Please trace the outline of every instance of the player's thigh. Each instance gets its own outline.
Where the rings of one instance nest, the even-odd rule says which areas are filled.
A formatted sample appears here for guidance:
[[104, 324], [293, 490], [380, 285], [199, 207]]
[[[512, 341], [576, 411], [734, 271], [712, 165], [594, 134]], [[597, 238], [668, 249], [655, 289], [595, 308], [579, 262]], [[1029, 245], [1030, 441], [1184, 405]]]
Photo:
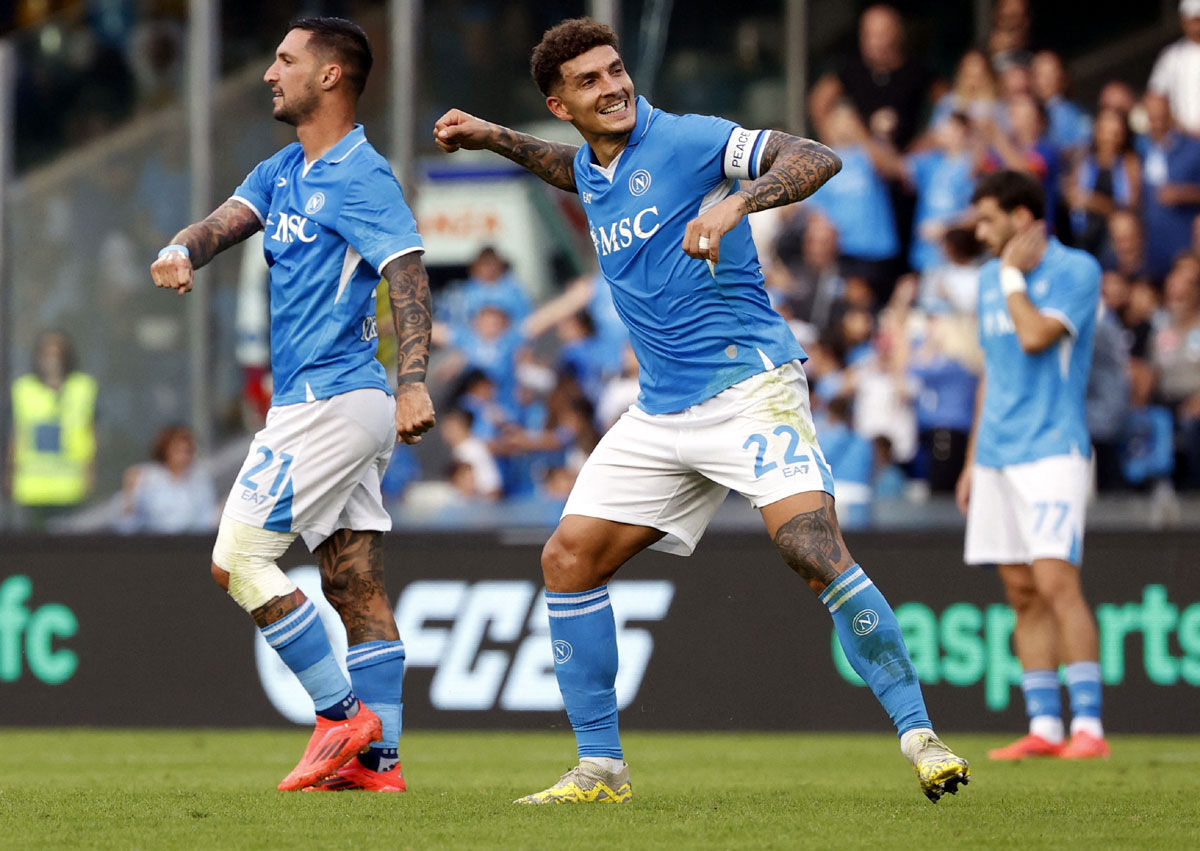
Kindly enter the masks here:
[[810, 412], [806, 378], [799, 364], [787, 364], [763, 375], [755, 384], [749, 403], [725, 421], [688, 431], [681, 453], [683, 461], [706, 477], [744, 495], [757, 510], [799, 494], [814, 493], [834, 494], [833, 476], [820, 448]]
[[975, 465], [972, 470], [970, 495], [966, 524], [964, 560], [968, 565], [986, 565], [1023, 564], [1029, 562], [1029, 551], [1023, 530], [1024, 524], [1022, 518], [1026, 510], [1012, 489], [1002, 469]]
[[225, 512], [247, 524], [283, 531], [320, 531], [322, 538], [332, 532], [350, 494], [393, 440], [394, 401], [385, 393], [375, 390], [359, 390], [322, 400], [271, 409], [265, 426], [255, 437], [226, 504]]
[[715, 512], [727, 494], [728, 489], [706, 478], [680, 461], [678, 447], [681, 432], [678, 428], [654, 422], [653, 418], [637, 417], [626, 413], [604, 436], [581, 468], [563, 511], [563, 518], [574, 515], [656, 530], [665, 534], [651, 546], [680, 555], [690, 555]]
[[1089, 460], [1079, 455], [1063, 455], [1005, 468], [1005, 474], [1018, 502], [1022, 507], [1022, 530], [1028, 549], [1027, 561], [1031, 562], [1042, 559], [1061, 560], [1077, 566], [1081, 565], [1087, 495], [1090, 479]]
[[666, 533], [652, 527], [618, 522], [575, 514], [566, 514], [543, 549], [541, 562], [547, 591], [565, 593], [588, 590], [603, 584], [630, 558], [660, 540]]

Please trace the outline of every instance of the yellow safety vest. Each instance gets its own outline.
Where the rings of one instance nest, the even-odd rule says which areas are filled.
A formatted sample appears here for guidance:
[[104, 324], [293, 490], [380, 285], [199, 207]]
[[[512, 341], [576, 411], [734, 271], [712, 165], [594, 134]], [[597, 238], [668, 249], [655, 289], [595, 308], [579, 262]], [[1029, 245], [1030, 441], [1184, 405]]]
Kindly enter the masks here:
[[13, 497], [17, 504], [29, 506], [73, 505], [82, 502], [87, 495], [89, 469], [96, 453], [94, 419], [98, 383], [90, 376], [77, 371], [68, 376], [60, 390], [54, 391], [31, 374], [17, 378], [12, 388], [14, 450]]

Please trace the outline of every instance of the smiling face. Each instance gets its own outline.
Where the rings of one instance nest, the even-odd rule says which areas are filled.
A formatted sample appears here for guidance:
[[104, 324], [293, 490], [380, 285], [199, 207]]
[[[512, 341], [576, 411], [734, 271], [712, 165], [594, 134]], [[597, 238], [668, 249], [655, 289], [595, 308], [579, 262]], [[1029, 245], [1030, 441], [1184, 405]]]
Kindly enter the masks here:
[[291, 29], [276, 50], [275, 60], [264, 74], [264, 81], [270, 85], [273, 93], [273, 116], [278, 120], [298, 127], [311, 117], [319, 106], [321, 90], [319, 82], [325, 69], [316, 55], [306, 47], [312, 34], [302, 29]]
[[553, 114], [562, 120], [570, 121], [589, 142], [594, 139], [627, 135], [631, 133], [636, 123], [633, 84], [617, 51], [611, 46], [604, 45], [593, 48], [582, 54], [561, 64], [560, 69], [562, 80], [547, 100], [547, 104]]

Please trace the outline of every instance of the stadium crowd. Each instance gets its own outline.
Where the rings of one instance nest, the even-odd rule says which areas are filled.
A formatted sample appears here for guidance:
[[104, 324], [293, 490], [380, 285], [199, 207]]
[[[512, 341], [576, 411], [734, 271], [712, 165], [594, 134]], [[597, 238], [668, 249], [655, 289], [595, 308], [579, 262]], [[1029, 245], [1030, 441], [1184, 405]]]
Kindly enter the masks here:
[[[873, 501], [952, 492], [964, 460], [980, 367], [975, 312], [978, 267], [988, 258], [973, 233], [970, 198], [979, 174], [1011, 167], [1033, 173], [1047, 190], [1048, 228], [1064, 242], [1091, 252], [1103, 265], [1103, 310], [1088, 397], [1098, 490], [1142, 489], [1155, 494], [1162, 522], [1169, 522], [1174, 491], [1200, 488], [1200, 137], [1200, 83], [1186, 57], [1200, 50], [1200, 1], [1179, 4], [1185, 37], [1164, 50], [1142, 92], [1117, 79], [1104, 86], [1095, 106], [1074, 102], [1062, 57], [1030, 43], [1030, 5], [1024, 0], [999, 0], [986, 47], [966, 51], [947, 85], [906, 52], [904, 21], [891, 7], [873, 5], [860, 18], [859, 51], [816, 82], [807, 101], [815, 136], [841, 155], [842, 173], [805, 203], [752, 218], [770, 298], [806, 348], [819, 434], [837, 481], [839, 508], [851, 523], [868, 520]], [[461, 511], [461, 501], [559, 501], [597, 438], [637, 396], [636, 367], [603, 280], [595, 275], [570, 282], [557, 297], [534, 307], [498, 252], [486, 247], [471, 265], [469, 277], [437, 293], [435, 386], [444, 388], [440, 434], [449, 458], [442, 487], [448, 512]], [[409, 464], [398, 485], [418, 475]]]

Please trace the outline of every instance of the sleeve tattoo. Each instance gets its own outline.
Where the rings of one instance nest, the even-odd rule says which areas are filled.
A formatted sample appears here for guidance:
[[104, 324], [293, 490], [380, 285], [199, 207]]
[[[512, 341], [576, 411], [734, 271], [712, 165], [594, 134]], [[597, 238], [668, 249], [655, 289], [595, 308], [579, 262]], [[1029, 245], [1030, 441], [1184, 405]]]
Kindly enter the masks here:
[[573, 162], [579, 147], [567, 144], [550, 142], [495, 124], [495, 131], [487, 147], [520, 165], [551, 185], [568, 192], [576, 192]]
[[761, 175], [758, 179], [738, 190], [735, 194], [743, 198], [748, 213], [798, 202], [811, 195], [841, 169], [841, 160], [831, 149], [817, 142], [773, 130], [763, 147]]
[[193, 268], [197, 269], [207, 264], [216, 254], [244, 240], [262, 228], [262, 224], [253, 210], [240, 202], [229, 199], [202, 221], [191, 225], [176, 234], [171, 243], [187, 245]]
[[383, 274], [386, 278], [398, 340], [397, 380], [399, 385], [425, 382], [431, 341], [432, 305], [428, 277], [419, 252], [412, 252], [395, 258], [384, 267]]

